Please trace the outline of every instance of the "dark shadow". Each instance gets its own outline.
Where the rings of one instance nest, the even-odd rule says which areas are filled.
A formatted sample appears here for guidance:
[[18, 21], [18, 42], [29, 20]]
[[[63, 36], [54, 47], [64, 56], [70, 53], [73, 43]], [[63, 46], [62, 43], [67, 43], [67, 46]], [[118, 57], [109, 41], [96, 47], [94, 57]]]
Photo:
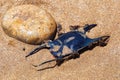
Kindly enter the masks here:
[[[79, 50], [78, 53], [74, 53], [73, 55], [73, 53], [69, 53], [65, 55], [64, 56], [63, 54], [61, 59], [55, 58], [57, 60], [53, 60], [57, 62], [56, 63], [55, 65], [50, 67], [46, 67], [42, 69], [37, 70], [40, 71], [48, 69], [53, 68], [57, 66], [61, 66], [65, 61], [70, 61], [68, 60], [80, 58], [80, 55], [84, 53], [86, 51], [91, 50], [97, 46], [101, 46], [102, 47], [106, 46], [109, 40], [110, 36], [102, 36], [100, 39], [94, 42], [87, 46], [82, 49]], [[61, 27], [61, 26], [59, 23], [57, 26], [57, 30], [56, 30], [58, 34], [58, 36], [63, 35], [60, 33]], [[77, 26], [74, 28], [76, 29], [79, 27]], [[48, 61], [47, 60], [47, 62], [48, 62]]]

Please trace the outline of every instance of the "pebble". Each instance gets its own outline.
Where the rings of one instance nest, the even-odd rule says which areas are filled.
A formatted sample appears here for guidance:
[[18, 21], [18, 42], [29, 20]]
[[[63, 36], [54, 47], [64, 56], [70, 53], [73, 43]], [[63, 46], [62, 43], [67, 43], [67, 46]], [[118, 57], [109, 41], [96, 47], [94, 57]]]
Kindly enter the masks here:
[[38, 7], [34, 5], [18, 5], [20, 6], [16, 6], [9, 9], [4, 15], [2, 21], [2, 27], [5, 33], [9, 36], [26, 43], [31, 44], [39, 44], [43, 42], [45, 40], [53, 39], [56, 32], [56, 27], [57, 27], [56, 23], [54, 19], [51, 15], [50, 13], [49, 13], [45, 10]]

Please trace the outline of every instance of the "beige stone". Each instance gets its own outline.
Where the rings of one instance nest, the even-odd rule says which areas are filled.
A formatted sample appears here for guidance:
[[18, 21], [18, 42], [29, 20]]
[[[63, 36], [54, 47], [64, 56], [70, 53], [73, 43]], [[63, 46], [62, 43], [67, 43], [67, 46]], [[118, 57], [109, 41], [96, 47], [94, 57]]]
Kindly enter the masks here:
[[56, 28], [56, 23], [52, 16], [45, 10], [39, 8], [39, 7], [32, 5], [21, 5], [19, 6], [13, 7], [7, 11], [3, 17], [3, 19], [2, 26], [6, 34], [10, 36], [26, 43], [35, 44], [39, 44], [45, 40], [51, 39], [53, 38], [53, 34], [55, 34]]

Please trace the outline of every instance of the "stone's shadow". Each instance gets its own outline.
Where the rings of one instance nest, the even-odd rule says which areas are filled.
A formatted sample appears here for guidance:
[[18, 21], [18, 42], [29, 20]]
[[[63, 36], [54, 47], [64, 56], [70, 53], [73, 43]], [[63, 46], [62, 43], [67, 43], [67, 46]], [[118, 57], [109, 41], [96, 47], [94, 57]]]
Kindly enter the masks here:
[[[69, 53], [64, 55], [60, 55], [63, 56], [61, 58], [57, 58], [57, 57], [54, 59], [46, 61], [39, 65], [40, 66], [44, 64], [49, 63], [55, 61], [56, 61], [56, 64], [52, 66], [43, 68], [38, 70], [39, 71], [45, 70], [48, 69], [53, 68], [57, 66], [61, 66], [65, 61], [68, 61], [72, 59], [80, 58], [80, 55], [86, 51], [91, 50], [97, 46], [102, 46], [102, 47], [106, 46], [109, 40], [110, 36], [101, 36], [100, 39], [90, 43], [88, 46], [84, 47], [82, 48], [84, 49], [79, 49], [81, 50], [74, 52], [76, 53]], [[62, 25], [61, 24], [57, 24], [56, 33], [58, 36], [58, 37], [62, 35], [63, 34], [65, 34], [61, 32], [62, 28]], [[90, 30], [91, 29], [96, 26], [96, 24], [92, 24], [90, 25], [86, 24], [84, 27], [86, 28], [83, 28], [87, 31], [86, 32]], [[75, 25], [77, 26], [69, 26], [70, 30], [79, 30], [77, 29], [81, 26]], [[35, 67], [37, 67], [36, 65]]]

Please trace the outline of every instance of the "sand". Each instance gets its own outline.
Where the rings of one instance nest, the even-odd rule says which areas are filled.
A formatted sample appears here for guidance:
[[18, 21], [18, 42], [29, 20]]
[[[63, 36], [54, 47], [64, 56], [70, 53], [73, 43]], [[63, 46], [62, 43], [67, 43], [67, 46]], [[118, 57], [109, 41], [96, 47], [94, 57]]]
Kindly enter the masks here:
[[90, 24], [95, 23], [99, 25], [86, 34], [92, 38], [104, 35], [109, 35], [111, 36], [107, 46], [103, 47], [98, 46], [91, 50], [87, 51], [80, 55], [80, 58], [74, 59], [72, 59], [64, 63], [60, 66], [53, 69], [45, 70], [41, 72], [39, 71], [35, 71], [39, 68], [35, 68], [30, 64], [37, 64], [42, 61], [44, 61], [45, 58], [49, 58], [51, 55], [48, 50], [42, 50], [28, 59], [28, 61], [26, 61], [25, 57], [30, 51], [34, 49], [38, 45], [31, 45], [21, 42], [6, 35], [2, 29], [2, 27], [0, 27], [0, 80], [120, 80], [120, 51], [119, 53], [120, 47], [120, 1], [118, 0], [33, 0], [35, 1], [29, 0], [0, 0], [0, 23], [2, 19], [2, 17], [7, 10], [11, 7], [18, 5], [27, 4], [31, 4], [39, 6], [41, 8], [45, 9], [53, 16], [56, 21], [56, 22], [61, 24], [63, 29], [61, 30], [64, 32], [68, 32], [69, 30], [69, 26], [72, 25], [78, 25], [82, 26], [86, 24]]

